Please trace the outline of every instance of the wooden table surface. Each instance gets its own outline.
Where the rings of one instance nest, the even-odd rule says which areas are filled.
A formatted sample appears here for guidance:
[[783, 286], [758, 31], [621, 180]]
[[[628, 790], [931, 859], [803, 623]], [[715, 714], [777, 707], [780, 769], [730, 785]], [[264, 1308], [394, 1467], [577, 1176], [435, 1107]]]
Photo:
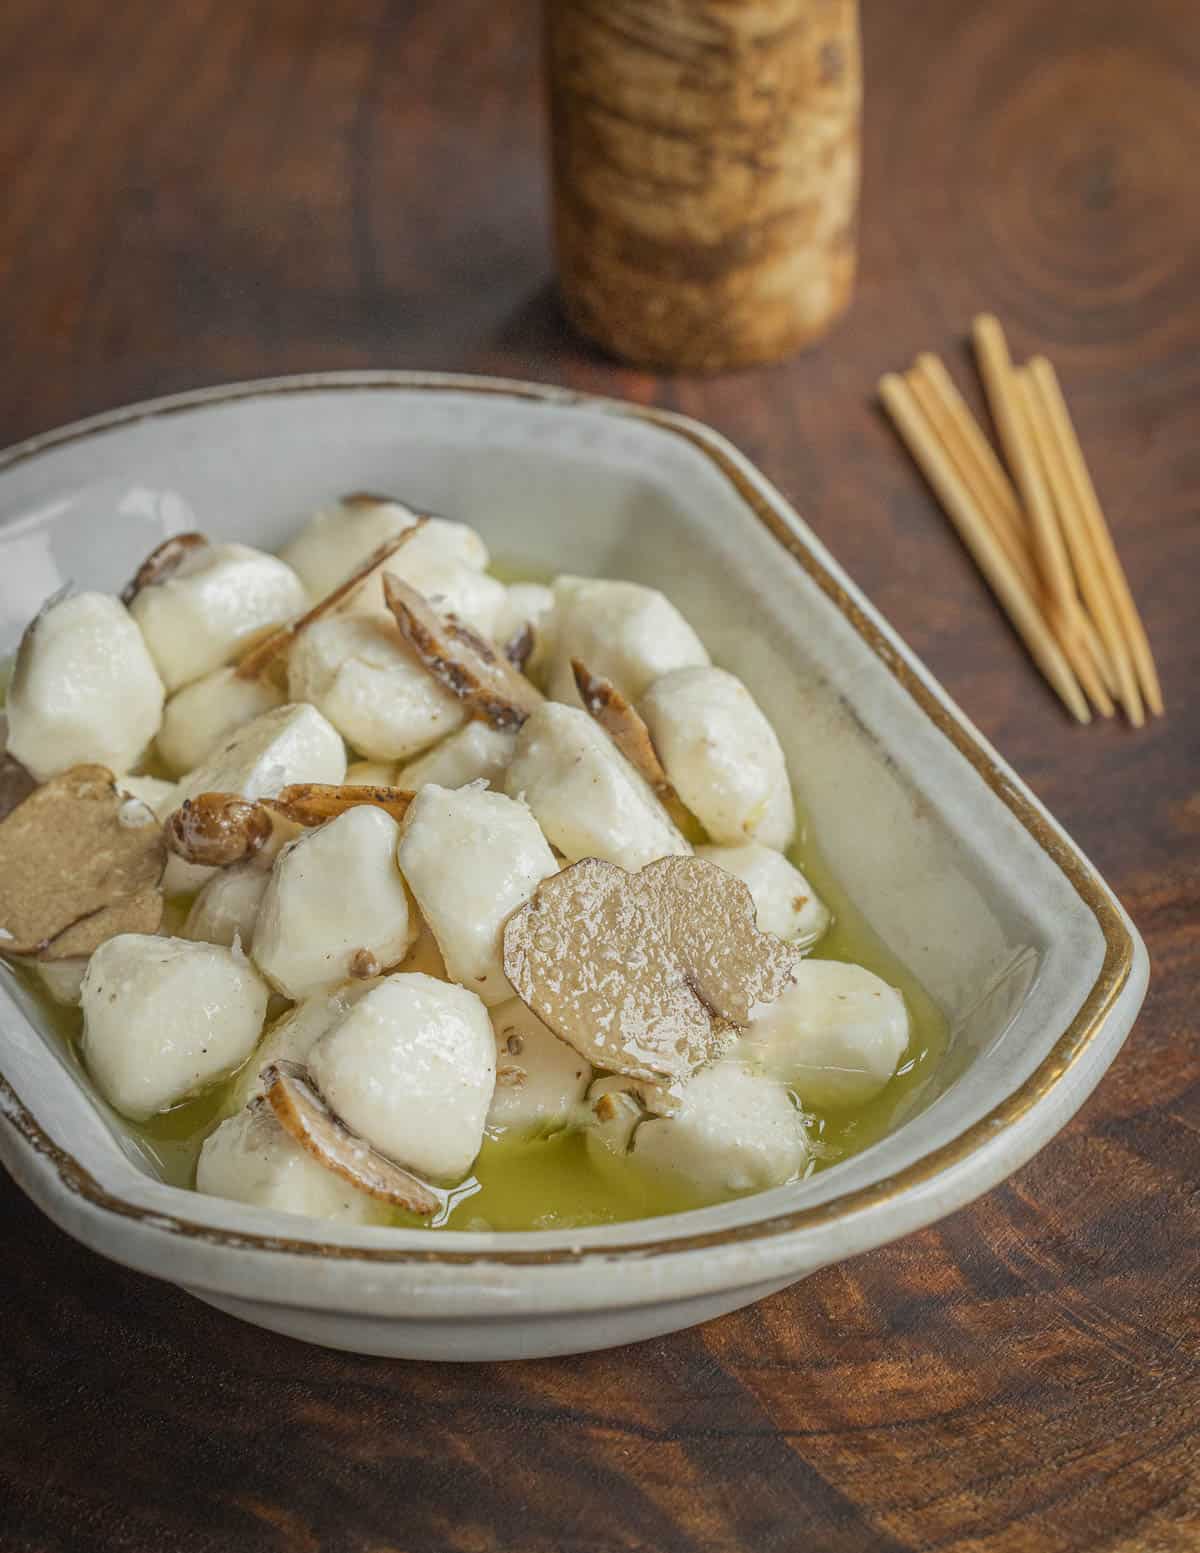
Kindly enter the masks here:
[[[1200, 1044], [1197, 1039], [1200, 816], [1200, 34], [1194, 0], [866, 0], [868, 122], [861, 282], [856, 308], [825, 347], [785, 365], [717, 380], [672, 381], [619, 369], [570, 336], [552, 300], [534, 0], [256, 0], [5, 1], [0, 18], [2, 442], [135, 398], [205, 383], [306, 369], [415, 366], [525, 375], [683, 409], [725, 430], [796, 501], [815, 529], [1111, 880], [1149, 943], [1154, 969], [1144, 1013], [1107, 1079], [1067, 1130], [1002, 1188], [944, 1222], [711, 1325], [623, 1352], [503, 1367], [413, 1365], [334, 1355], [255, 1331], [77, 1247], [0, 1180], [0, 1548], [8, 1550], [342, 1550], [346, 1553], [789, 1550], [834, 1553], [1189, 1550], [1200, 1547]], [[1138, 736], [1116, 723], [1078, 731], [1059, 713], [870, 401], [876, 377], [927, 347], [947, 354], [966, 383], [963, 329], [981, 306], [1002, 314], [1020, 351], [1043, 347], [1059, 364], [1156, 648], [1171, 715]]]

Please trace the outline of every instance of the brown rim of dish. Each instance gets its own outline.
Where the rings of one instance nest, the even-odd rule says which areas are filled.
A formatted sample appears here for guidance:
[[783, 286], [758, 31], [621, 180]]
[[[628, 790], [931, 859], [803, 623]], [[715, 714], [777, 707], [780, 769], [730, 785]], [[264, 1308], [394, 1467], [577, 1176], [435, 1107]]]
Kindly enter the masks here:
[[64, 1188], [98, 1208], [197, 1241], [231, 1248], [373, 1263], [544, 1265], [577, 1263], [593, 1256], [635, 1255], [641, 1258], [709, 1249], [817, 1228], [884, 1202], [962, 1162], [1024, 1116], [1060, 1082], [1099, 1033], [1131, 973], [1134, 943], [1115, 905], [1084, 858], [1015, 786], [956, 712], [945, 706], [780, 512], [775, 503], [701, 427], [655, 409], [551, 386], [446, 374], [351, 372], [307, 375], [203, 389], [128, 406], [30, 439], [0, 453], [0, 473], [40, 454], [137, 423], [225, 403], [295, 394], [370, 390], [469, 393], [585, 407], [648, 422], [696, 447], [735, 490], [739, 497], [828, 598], [920, 708], [1058, 868], [1093, 915], [1104, 938], [1105, 952], [1097, 977], [1072, 1020], [1037, 1067], [1014, 1091], [956, 1136], [887, 1177], [815, 1204], [746, 1224], [691, 1235], [655, 1236], [655, 1219], [638, 1220], [650, 1233], [621, 1244], [597, 1243], [543, 1250], [474, 1250], [355, 1247], [213, 1227], [130, 1203], [104, 1190], [86, 1168], [49, 1138], [0, 1072], [0, 1108], [29, 1146], [53, 1166]]

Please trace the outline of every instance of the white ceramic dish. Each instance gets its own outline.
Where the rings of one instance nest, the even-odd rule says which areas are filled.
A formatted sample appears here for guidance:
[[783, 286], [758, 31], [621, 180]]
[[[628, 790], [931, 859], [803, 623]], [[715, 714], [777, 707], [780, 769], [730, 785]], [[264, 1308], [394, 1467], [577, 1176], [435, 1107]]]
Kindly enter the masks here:
[[497, 1234], [344, 1228], [182, 1192], [150, 1178], [65, 1063], [11, 975], [0, 984], [0, 1155], [18, 1182], [60, 1226], [92, 1248], [248, 1320], [307, 1340], [367, 1353], [447, 1359], [508, 1358], [584, 1351], [668, 1332], [743, 1305], [832, 1262], [893, 1239], [959, 1207], [1019, 1167], [1067, 1121], [1111, 1063], [1141, 1004], [1147, 979], [1146, 950], [1119, 905], [1076, 848], [874, 612], [782, 498], [724, 439], [692, 421], [563, 392], [496, 380], [372, 373], [296, 378], [210, 390], [135, 406], [32, 440], [0, 456], [0, 650], [12, 648], [26, 619], [63, 581], [116, 589], [163, 534], [191, 527], [273, 548], [314, 505], [350, 489], [376, 489], [477, 524], [499, 558], [531, 568], [624, 576], [663, 588], [700, 630], [716, 660], [745, 678], [781, 735], [803, 801], [836, 873], [892, 950], [913, 969], [949, 1015], [952, 1045], [922, 1109], [882, 1143], [805, 1182], [691, 1214], [571, 1232]]

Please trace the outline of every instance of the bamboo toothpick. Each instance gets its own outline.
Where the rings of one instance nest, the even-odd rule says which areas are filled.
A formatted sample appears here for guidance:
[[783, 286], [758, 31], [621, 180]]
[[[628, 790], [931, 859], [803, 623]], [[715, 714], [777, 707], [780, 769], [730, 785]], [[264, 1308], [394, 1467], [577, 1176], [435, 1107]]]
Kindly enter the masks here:
[[1078, 722], [1090, 722], [1091, 714], [1075, 675], [1054, 638], [1031, 591], [1025, 585], [972, 495], [938, 440], [908, 384], [897, 374], [886, 374], [879, 383], [879, 393], [886, 410], [955, 527], [1045, 677]]
[[936, 359], [923, 355], [904, 377], [920, 408], [954, 464], [964, 484], [973, 492], [997, 539], [1031, 591], [1036, 591], [1037, 582], [1023, 529], [1023, 521], [1012, 488], [993, 454], [997, 475], [1007, 488], [1007, 497], [1012, 498], [1011, 505], [995, 483], [983, 473], [985, 461], [980, 459], [967, 428], [968, 421], [977, 432], [979, 428], [960, 399], [961, 416], [957, 406], [947, 401], [943, 385], [926, 363]]
[[[993, 315], [983, 314], [974, 319], [973, 336], [980, 369], [993, 417], [1029, 518], [1037, 563], [1052, 604], [1062, 611], [1066, 632], [1079, 639], [1086, 635], [1083, 613], [1079, 606], [1069, 560], [1053, 501], [1045, 482], [1033, 442], [1025, 393], [1014, 369], [1003, 330]], [[1081, 675], [1086, 691], [1102, 714], [1109, 717], [1114, 709], [1100, 676], [1090, 668]], [[1116, 681], [1111, 671], [1103, 677]], [[1092, 687], [1101, 685], [1098, 697]]]
[[1091, 479], [1066, 402], [1053, 367], [1049, 361], [1039, 356], [1032, 361], [1031, 370], [1054, 431], [1055, 441], [1065, 460], [1077, 504], [1108, 589], [1147, 704], [1155, 715], [1163, 715], [1164, 706], [1159, 679], [1147, 636]]
[[1019, 372], [1027, 393], [1034, 442], [1056, 507], [1080, 591], [1096, 625], [1115, 674], [1117, 693], [1133, 726], [1141, 727], [1145, 721], [1142, 698], [1135, 676], [1131, 656], [1120, 627], [1113, 600], [1083, 515], [1062, 446], [1056, 430], [1044, 383], [1044, 372], [1035, 372], [1032, 363]]
[[1014, 371], [1011, 387], [1024, 435], [1048, 504], [1048, 517], [1067, 572], [1067, 591], [1065, 600], [1056, 595], [1049, 600], [1051, 610], [1060, 617], [1063, 631], [1077, 644], [1078, 651], [1068, 656], [1088, 696], [1103, 717], [1111, 717], [1116, 710], [1104, 682], [1111, 677], [1100, 670], [1107, 667], [1107, 655], [1098, 641], [1089, 648], [1087, 637], [1087, 620], [1079, 601], [1058, 511], [1051, 496], [1036, 435], [1037, 405], [1032, 393], [1031, 383], [1024, 371]]
[[997, 318], [984, 314], [974, 319], [973, 336], [980, 370], [992, 414], [1013, 475], [1029, 516], [1039, 567], [1051, 596], [1064, 608], [1070, 609], [1073, 587], [1069, 563], [1050, 498], [1034, 453], [1005, 336]]
[[[1029, 553], [1027, 532], [1020, 506], [1010, 481], [939, 358], [925, 353], [905, 377], [919, 405], [1027, 590], [1038, 600], [1045, 592]], [[1113, 708], [1107, 693], [1106, 656], [1091, 624], [1078, 608], [1074, 623], [1050, 600], [1044, 611], [1062, 652], [1102, 714], [1111, 716]]]
[[925, 352], [916, 357], [915, 370], [928, 384], [944, 407], [947, 418], [957, 431], [965, 454], [976, 476], [976, 484], [991, 493], [997, 511], [1004, 513], [1004, 525], [1023, 547], [1027, 544], [1028, 526], [1011, 480], [940, 358], [931, 352]]

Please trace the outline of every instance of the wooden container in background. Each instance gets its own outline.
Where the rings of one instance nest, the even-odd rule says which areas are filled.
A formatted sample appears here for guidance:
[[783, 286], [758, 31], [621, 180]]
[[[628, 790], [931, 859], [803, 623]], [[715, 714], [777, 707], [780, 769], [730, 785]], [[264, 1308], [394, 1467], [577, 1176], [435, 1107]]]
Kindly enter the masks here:
[[778, 358], [819, 338], [852, 297], [860, 152], [861, 76], [857, 0], [546, 0], [547, 66], [552, 148], [554, 218], [562, 297], [570, 318], [584, 333], [620, 357], [650, 367], [710, 372]]

